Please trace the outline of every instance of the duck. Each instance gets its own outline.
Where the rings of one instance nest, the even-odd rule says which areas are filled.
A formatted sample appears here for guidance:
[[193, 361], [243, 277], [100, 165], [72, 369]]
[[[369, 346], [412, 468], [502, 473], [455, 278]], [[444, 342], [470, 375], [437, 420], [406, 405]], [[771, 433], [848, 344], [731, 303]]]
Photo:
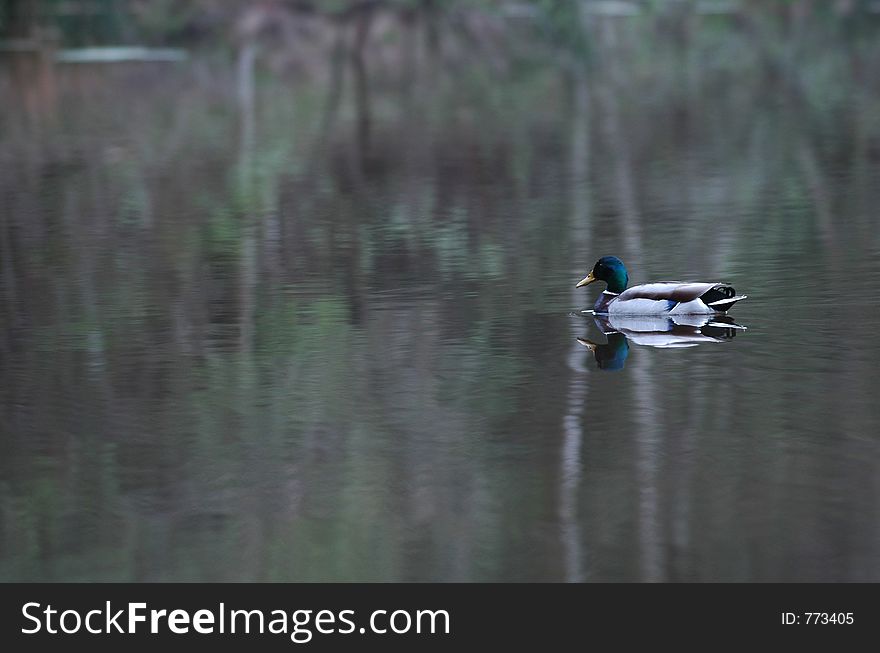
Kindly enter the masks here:
[[747, 295], [737, 295], [735, 290], [729, 283], [707, 282], [655, 282], [637, 285], [628, 288], [629, 277], [627, 269], [622, 260], [615, 256], [604, 256], [597, 261], [588, 275], [576, 284], [576, 289], [604, 280], [606, 287], [597, 299], [591, 312], [597, 315], [624, 316], [716, 315], [726, 313], [734, 304], [747, 298]]

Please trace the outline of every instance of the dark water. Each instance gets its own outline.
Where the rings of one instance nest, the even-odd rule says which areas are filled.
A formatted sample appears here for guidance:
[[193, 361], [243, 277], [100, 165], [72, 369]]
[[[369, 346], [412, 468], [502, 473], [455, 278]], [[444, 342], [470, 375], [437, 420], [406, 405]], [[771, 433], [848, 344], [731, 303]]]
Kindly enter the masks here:
[[[880, 122], [880, 67], [864, 63], [877, 52], [853, 46], [805, 62], [800, 92], [787, 90], [754, 59], [696, 63], [689, 72], [640, 77], [638, 62], [576, 75], [549, 66], [496, 79], [458, 71], [412, 87], [371, 90], [369, 113], [345, 96], [336, 107], [322, 80], [304, 82], [198, 59], [177, 65], [54, 68], [24, 79], [6, 71], [0, 115], [0, 196], [3, 311], [0, 326], [0, 579], [12, 580], [880, 580], [880, 302]], [[573, 286], [604, 253], [624, 257], [633, 281], [685, 278], [728, 281], [750, 297], [730, 314], [742, 326], [731, 338], [676, 350], [630, 343], [619, 371], [603, 370], [578, 338], [607, 342], [592, 320], [576, 311], [591, 305], [599, 289]]]

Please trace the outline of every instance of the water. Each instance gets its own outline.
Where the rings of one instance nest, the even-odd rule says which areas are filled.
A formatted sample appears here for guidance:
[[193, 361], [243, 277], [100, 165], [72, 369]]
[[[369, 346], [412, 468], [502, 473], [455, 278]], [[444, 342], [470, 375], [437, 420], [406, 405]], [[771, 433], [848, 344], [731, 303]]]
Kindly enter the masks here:
[[[53, 67], [23, 79], [6, 70], [0, 114], [0, 172], [3, 312], [0, 321], [0, 578], [7, 580], [725, 580], [880, 580], [880, 352], [876, 290], [880, 284], [878, 67], [853, 78], [856, 46], [803, 64], [815, 102], [791, 103], [751, 59], [732, 71], [730, 87], [716, 88], [719, 62], [701, 61], [684, 81], [672, 72], [629, 85], [601, 67], [575, 79], [552, 66], [492, 81], [450, 71], [417, 87], [373, 89], [368, 122], [346, 94], [336, 108], [323, 80], [301, 81], [197, 58], [182, 64]], [[735, 307], [736, 336], [679, 350], [630, 343], [619, 370], [602, 369], [578, 337], [605, 344], [606, 338], [582, 309], [592, 305], [598, 289], [573, 286], [606, 253], [623, 257], [634, 282], [679, 278], [729, 281], [750, 298]], [[624, 80], [640, 64], [622, 62]]]

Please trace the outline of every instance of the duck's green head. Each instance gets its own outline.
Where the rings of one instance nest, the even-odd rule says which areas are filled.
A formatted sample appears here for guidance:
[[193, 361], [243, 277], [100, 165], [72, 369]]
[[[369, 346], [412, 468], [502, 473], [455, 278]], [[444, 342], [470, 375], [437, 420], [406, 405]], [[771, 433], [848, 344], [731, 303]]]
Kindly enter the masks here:
[[591, 272], [576, 285], [577, 288], [588, 285], [596, 281], [605, 281], [607, 284], [607, 291], [614, 293], [620, 294], [626, 289], [628, 282], [628, 274], [625, 266], [619, 258], [612, 256], [606, 256], [599, 259], [595, 264]]

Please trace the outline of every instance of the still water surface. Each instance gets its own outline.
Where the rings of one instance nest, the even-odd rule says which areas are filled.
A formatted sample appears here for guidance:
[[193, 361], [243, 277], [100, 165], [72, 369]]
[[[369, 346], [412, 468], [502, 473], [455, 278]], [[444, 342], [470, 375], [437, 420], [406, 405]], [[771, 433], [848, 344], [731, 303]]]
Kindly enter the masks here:
[[[4, 103], [2, 119], [2, 362], [0, 372], [0, 578], [7, 580], [595, 580], [880, 580], [880, 302], [879, 168], [876, 84], [864, 87], [858, 102], [797, 108], [769, 99], [765, 81], [740, 82], [727, 92], [657, 82], [651, 93], [545, 71], [487, 87], [458, 81], [408, 94], [376, 92], [368, 134], [354, 107], [328, 108], [320, 83], [295, 85], [269, 76], [254, 82], [196, 60], [181, 65], [55, 69], [46, 89], [7, 77], [3, 92], [30, 104]], [[634, 282], [675, 278], [728, 281], [749, 297], [730, 314], [743, 327], [724, 341], [666, 350], [624, 341], [625, 358], [606, 370], [579, 340], [608, 341], [583, 309], [592, 305], [598, 288], [573, 289], [599, 255], [624, 257]]]

